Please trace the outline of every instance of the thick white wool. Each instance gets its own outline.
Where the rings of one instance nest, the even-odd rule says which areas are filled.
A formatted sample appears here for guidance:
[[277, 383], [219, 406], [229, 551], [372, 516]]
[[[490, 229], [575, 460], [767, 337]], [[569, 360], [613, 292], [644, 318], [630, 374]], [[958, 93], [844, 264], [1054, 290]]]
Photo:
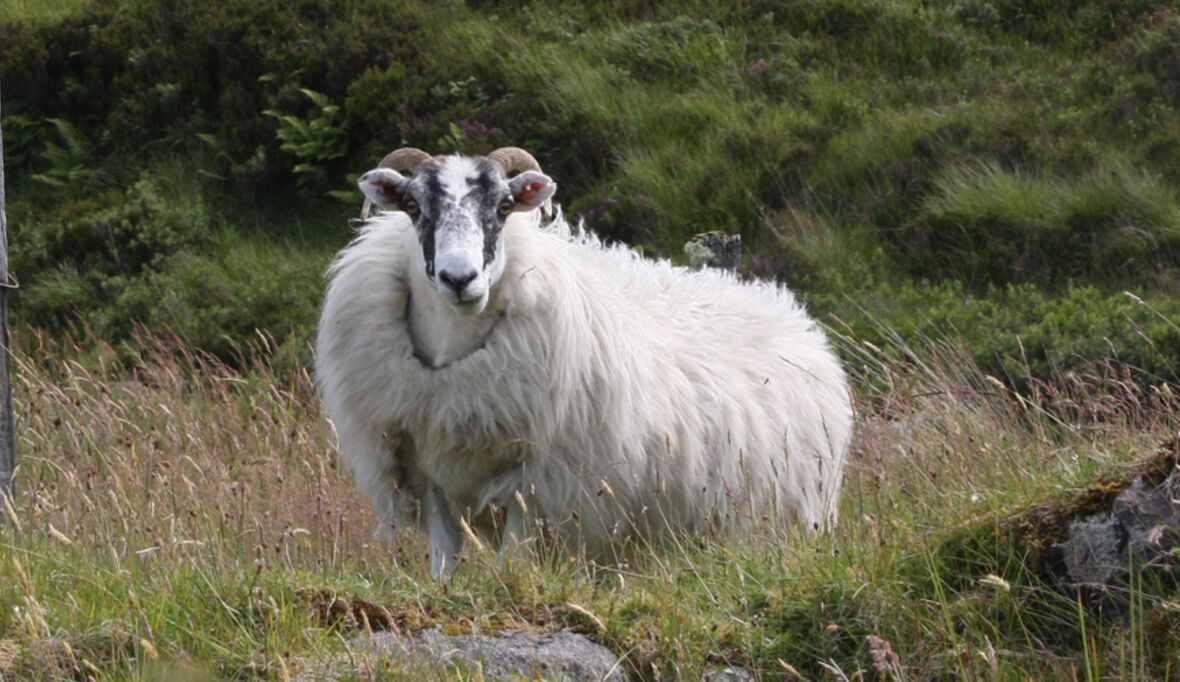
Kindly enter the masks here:
[[482, 527], [490, 524], [489, 504], [514, 505], [520, 492], [533, 518], [542, 518], [573, 544], [598, 553], [617, 536], [742, 530], [761, 522], [795, 521], [816, 529], [835, 521], [845, 451], [851, 435], [852, 413], [845, 376], [825, 337], [788, 290], [766, 282], [741, 282], [724, 271], [695, 271], [643, 259], [621, 246], [605, 247], [593, 236], [574, 233], [562, 218], [541, 230], [535, 213], [512, 215], [504, 229], [506, 265], [484, 314], [501, 315], [481, 349], [444, 367], [432, 369], [416, 358], [406, 318], [417, 236], [407, 216], [397, 212], [370, 221], [332, 266], [317, 344], [317, 375], [327, 412], [338, 430], [342, 455], [388, 531], [415, 519], [418, 503], [432, 484], [443, 490], [452, 510]]

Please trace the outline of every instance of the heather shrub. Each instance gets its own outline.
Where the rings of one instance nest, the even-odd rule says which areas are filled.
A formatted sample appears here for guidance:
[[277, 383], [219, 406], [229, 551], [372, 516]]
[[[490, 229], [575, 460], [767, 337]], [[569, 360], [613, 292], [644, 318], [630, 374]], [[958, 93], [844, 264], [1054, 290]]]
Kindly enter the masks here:
[[1147, 285], [1180, 264], [1180, 202], [1157, 178], [1125, 167], [1097, 168], [1077, 178], [1058, 178], [1006, 170], [995, 164], [953, 169], [939, 178], [915, 220], [907, 226], [906, 248], [913, 270], [953, 278], [975, 286], [1022, 281], [1059, 285], [1075, 280]]
[[1095, 362], [1111, 362], [1130, 368], [1132, 376], [1148, 384], [1180, 381], [1180, 303], [1171, 295], [1142, 296], [1128, 292], [1108, 292], [1089, 286], [1072, 286], [1059, 293], [1030, 283], [1012, 284], [978, 293], [954, 283], [917, 282], [900, 285], [885, 284], [862, 288], [855, 294], [814, 294], [807, 297], [813, 308], [830, 327], [892, 354], [934, 338], [956, 347], [970, 348], [974, 360], [982, 370], [1023, 388], [1031, 377], [1051, 377], [1089, 371]]

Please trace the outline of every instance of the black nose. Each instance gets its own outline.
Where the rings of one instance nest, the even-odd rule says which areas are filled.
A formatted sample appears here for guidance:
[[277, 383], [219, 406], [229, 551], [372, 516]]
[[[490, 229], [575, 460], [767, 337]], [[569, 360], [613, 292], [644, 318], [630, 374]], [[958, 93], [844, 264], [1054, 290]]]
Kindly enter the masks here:
[[476, 278], [477, 272], [473, 271], [459, 275], [455, 275], [445, 270], [438, 272], [438, 277], [439, 281], [451, 288], [457, 294], [461, 293], [471, 281]]

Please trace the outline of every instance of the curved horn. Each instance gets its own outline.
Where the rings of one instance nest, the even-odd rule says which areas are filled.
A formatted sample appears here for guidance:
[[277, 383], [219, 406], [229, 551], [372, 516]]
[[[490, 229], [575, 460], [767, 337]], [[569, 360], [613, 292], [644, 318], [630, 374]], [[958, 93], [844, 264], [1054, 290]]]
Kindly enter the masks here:
[[396, 149], [384, 157], [380, 163], [379, 167], [389, 168], [401, 172], [413, 172], [416, 167], [421, 163], [431, 158], [429, 154], [418, 149], [409, 147]]
[[[513, 172], [530, 170], [542, 172], [540, 165], [536, 159], [527, 151], [518, 147], [502, 147], [488, 154], [487, 158], [501, 166], [506, 176]], [[551, 200], [547, 200], [542, 206], [542, 213], [546, 220], [552, 220], [554, 213]]]
[[515, 171], [534, 170], [539, 172], [542, 170], [536, 159], [527, 151], [518, 147], [503, 147], [489, 153], [487, 158], [497, 163], [504, 169], [505, 175]]
[[[412, 173], [419, 164], [431, 158], [429, 154], [416, 148], [404, 147], [395, 150], [386, 155], [380, 162], [378, 167], [388, 168], [400, 172]], [[360, 217], [362, 221], [367, 220], [370, 216], [372, 208], [372, 202], [366, 198], [363, 205]]]

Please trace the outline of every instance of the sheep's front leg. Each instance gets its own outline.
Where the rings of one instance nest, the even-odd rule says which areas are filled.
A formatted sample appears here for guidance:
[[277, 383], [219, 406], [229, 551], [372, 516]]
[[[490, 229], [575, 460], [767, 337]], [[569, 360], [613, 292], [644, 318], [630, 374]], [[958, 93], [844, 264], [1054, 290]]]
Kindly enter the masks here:
[[461, 548], [461, 532], [443, 491], [435, 485], [430, 485], [425, 496], [424, 505], [431, 549], [431, 576], [438, 579], [446, 572], [453, 572], [457, 567], [455, 556]]
[[357, 488], [367, 497], [380, 520], [373, 536], [392, 545], [397, 543], [399, 529], [410, 523], [413, 516], [413, 501], [400, 487], [405, 477], [400, 461], [402, 450], [411, 445], [399, 434], [387, 434], [363, 427], [342, 422], [337, 424], [341, 457], [352, 471]]

